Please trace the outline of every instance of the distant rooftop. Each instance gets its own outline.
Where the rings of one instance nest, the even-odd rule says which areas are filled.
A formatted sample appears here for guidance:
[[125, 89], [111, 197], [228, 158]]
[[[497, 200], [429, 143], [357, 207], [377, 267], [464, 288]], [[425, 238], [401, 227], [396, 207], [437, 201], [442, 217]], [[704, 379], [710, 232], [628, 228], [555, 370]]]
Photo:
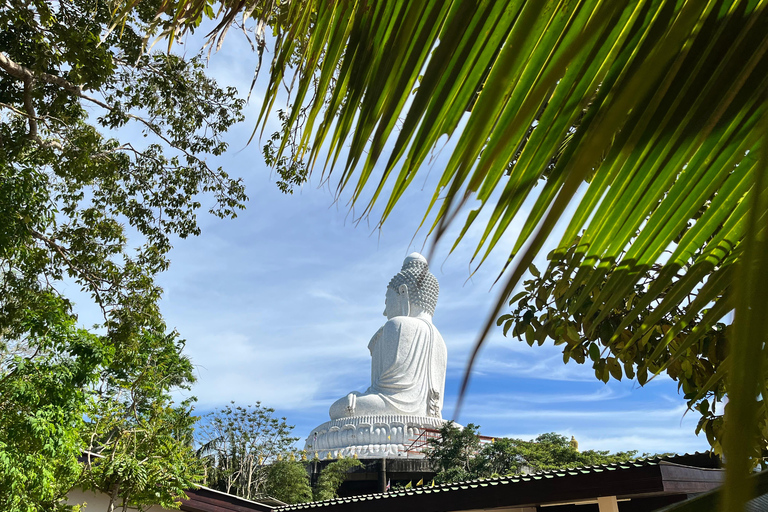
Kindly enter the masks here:
[[422, 512], [428, 510], [457, 511], [499, 507], [597, 503], [597, 497], [614, 496], [620, 501], [648, 502], [649, 510], [685, 499], [692, 495], [716, 488], [722, 481], [719, 458], [708, 452], [646, 458], [624, 463], [615, 463], [540, 472], [526, 475], [515, 475], [429, 486], [427, 485], [395, 491], [278, 507], [276, 511], [287, 512], [319, 508], [342, 511], [363, 510], [369, 512], [392, 510]]

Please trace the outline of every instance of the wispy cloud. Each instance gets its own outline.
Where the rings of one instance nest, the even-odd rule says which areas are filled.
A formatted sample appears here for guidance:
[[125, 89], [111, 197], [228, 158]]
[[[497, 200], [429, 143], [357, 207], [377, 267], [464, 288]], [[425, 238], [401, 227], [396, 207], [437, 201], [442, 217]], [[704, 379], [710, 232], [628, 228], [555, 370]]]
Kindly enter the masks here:
[[555, 419], [604, 421], [608, 419], [619, 418], [623, 421], [645, 419], [649, 417], [660, 418], [664, 417], [682, 419], [686, 409], [685, 407], [678, 407], [667, 409], [644, 409], [578, 410], [556, 409], [533, 409], [526, 407], [508, 408], [504, 410], [490, 410], [490, 408], [478, 407], [467, 411], [468, 415], [481, 419], [509, 420], [514, 419]]
[[629, 391], [622, 389], [617, 389], [606, 386], [586, 393], [548, 393], [544, 392], [540, 393], [526, 392], [515, 393], [507, 391], [501, 391], [494, 393], [477, 393], [473, 395], [473, 401], [483, 405], [484, 408], [494, 408], [508, 404], [514, 403], [527, 404], [545, 404], [595, 402], [620, 399], [629, 395]]

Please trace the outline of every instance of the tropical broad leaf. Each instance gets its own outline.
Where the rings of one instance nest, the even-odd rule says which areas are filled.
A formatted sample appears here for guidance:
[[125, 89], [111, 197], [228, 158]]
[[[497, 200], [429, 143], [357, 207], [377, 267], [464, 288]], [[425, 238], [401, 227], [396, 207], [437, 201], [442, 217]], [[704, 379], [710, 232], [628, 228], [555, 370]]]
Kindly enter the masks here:
[[[309, 0], [290, 3], [285, 33], [279, 40], [259, 124], [263, 129], [285, 76], [294, 73], [288, 124], [303, 122], [294, 154], [336, 181], [338, 194], [350, 189], [352, 204], [363, 203], [366, 216], [381, 203], [383, 223], [443, 136], [453, 137], [452, 153], [424, 214], [424, 223], [437, 241], [461, 215], [467, 216], [460, 238], [477, 222], [485, 222], [473, 259], [479, 266], [512, 226], [512, 219], [522, 214], [525, 221], [507, 261], [517, 265], [500, 269], [500, 298], [476, 344], [462, 388], [462, 397], [475, 355], [507, 299], [558, 223], [568, 222], [555, 260], [579, 237], [568, 273], [576, 289], [591, 288], [611, 275], [597, 295], [580, 297], [572, 303], [578, 310], [590, 299], [595, 322], [626, 296], [655, 263], [662, 266], [657, 280], [625, 322], [632, 322], [651, 304], [658, 309], [626, 344], [638, 343], [654, 322], [692, 295], [685, 317], [707, 309], [711, 325], [736, 308], [736, 335], [733, 341], [729, 422], [747, 430], [732, 444], [728, 462], [743, 476], [754, 431], [755, 396], [765, 394], [765, 358], [768, 252], [765, 248], [766, 201], [763, 196], [766, 95], [768, 88], [768, 15], [766, 2], [759, 0], [614, 0], [399, 2]], [[479, 200], [481, 206], [468, 213], [464, 207], [468, 199]], [[572, 219], [562, 218], [568, 204], [576, 204]], [[529, 212], [520, 211], [527, 198], [535, 204]], [[727, 506], [739, 507], [735, 491]], [[288, 150], [284, 141], [276, 158]]]
[[[593, 288], [614, 269], [596, 297], [585, 294], [573, 306], [580, 309], [589, 298], [594, 325], [625, 297], [654, 264], [663, 263], [659, 278], [625, 320], [628, 324], [652, 303], [656, 311], [626, 344], [627, 349], [686, 297], [694, 296], [684, 318], [707, 308], [706, 322], [711, 326], [740, 304], [746, 323], [734, 343], [732, 393], [740, 393], [726, 422], [749, 425], [754, 440], [757, 382], [764, 382], [760, 341], [766, 331], [756, 328], [768, 315], [754, 316], [750, 300], [766, 304], [760, 288], [740, 292], [734, 305], [732, 266], [740, 261], [765, 224], [753, 196], [761, 162], [757, 157], [765, 137], [759, 121], [764, 118], [768, 69], [768, 18], [762, 2], [553, 2], [481, 2], [426, 3], [316, 2], [299, 15], [325, 21], [311, 33], [309, 47], [344, 56], [326, 61], [321, 54], [306, 55], [297, 76], [299, 92], [293, 104], [294, 118], [304, 106], [316, 66], [324, 73], [337, 73], [335, 87], [317, 91], [310, 108], [325, 115], [307, 119], [300, 145], [314, 164], [322, 147], [329, 152], [323, 169], [333, 172], [345, 148], [347, 160], [338, 172], [338, 192], [353, 184], [352, 203], [367, 200], [365, 213], [382, 200], [384, 221], [442, 136], [456, 136], [456, 144], [424, 217], [438, 239], [469, 197], [480, 200], [480, 207], [468, 214], [462, 234], [479, 218], [489, 218], [475, 252], [481, 264], [510, 226], [527, 197], [536, 197], [508, 261], [518, 258], [518, 265], [504, 277], [501, 298], [477, 344], [478, 349], [501, 308], [571, 202], [579, 202], [553, 259], [561, 258], [576, 236], [581, 236], [569, 274], [574, 279], [570, 291]], [[733, 441], [729, 450], [733, 467], [727, 509], [740, 507], [739, 474], [745, 474], [750, 453], [749, 443]], [[762, 283], [761, 263], [742, 269], [743, 283]], [[371, 195], [366, 199], [363, 193], [380, 161], [385, 164]], [[263, 123], [276, 94], [273, 88], [260, 117]], [[404, 118], [397, 134], [392, 129], [395, 116]], [[286, 70], [273, 67], [273, 84]], [[395, 145], [387, 155], [383, 148], [391, 137]], [[767, 253], [752, 250], [756, 262]], [[681, 326], [668, 331], [667, 344]], [[413, 101], [405, 101], [418, 84]], [[477, 349], [469, 364], [464, 390]], [[491, 217], [478, 215], [487, 207]]]

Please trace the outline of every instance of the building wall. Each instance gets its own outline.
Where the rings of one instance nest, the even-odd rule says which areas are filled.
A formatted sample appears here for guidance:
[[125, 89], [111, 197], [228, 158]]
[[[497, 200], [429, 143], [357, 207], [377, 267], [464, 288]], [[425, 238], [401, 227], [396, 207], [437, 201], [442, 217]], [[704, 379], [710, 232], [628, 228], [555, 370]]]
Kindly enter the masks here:
[[[89, 491], [84, 491], [80, 489], [73, 489], [68, 496], [68, 505], [86, 505], [82, 508], [84, 512], [108, 512], [109, 498], [106, 494], [100, 493], [96, 493]], [[163, 512], [169, 510], [159, 506], [153, 506], [147, 510], [153, 512]]]

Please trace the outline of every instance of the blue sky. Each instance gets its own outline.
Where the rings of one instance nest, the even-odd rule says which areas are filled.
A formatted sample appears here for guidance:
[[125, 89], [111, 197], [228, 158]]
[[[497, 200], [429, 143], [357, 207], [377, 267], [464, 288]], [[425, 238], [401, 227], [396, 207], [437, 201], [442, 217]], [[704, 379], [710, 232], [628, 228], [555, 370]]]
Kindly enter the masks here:
[[[442, 164], [449, 156], [450, 144], [430, 162], [431, 172], [418, 176], [381, 230], [374, 230], [380, 209], [357, 225], [344, 196], [335, 203], [333, 193], [315, 177], [292, 195], [281, 194], [262, 158], [258, 139], [246, 145], [254, 127], [267, 72], [263, 72], [251, 98], [245, 122], [229, 132], [230, 152], [210, 162], [245, 180], [250, 201], [236, 220], [222, 220], [201, 213], [201, 236], [175, 242], [170, 270], [159, 278], [165, 291], [161, 306], [169, 327], [177, 329], [187, 341], [186, 350], [196, 366], [198, 380], [191, 393], [197, 397], [198, 415], [233, 401], [243, 406], [259, 401], [287, 418], [303, 441], [312, 428], [327, 420], [329, 404], [352, 390], [366, 390], [371, 376], [367, 342], [385, 320], [383, 316], [385, 287], [408, 253], [423, 250], [424, 232], [416, 233]], [[563, 363], [560, 349], [551, 345], [531, 348], [494, 330], [477, 363], [459, 423], [478, 423], [485, 435], [530, 438], [549, 431], [576, 437], [582, 449], [629, 450], [644, 452], [687, 452], [706, 449], [706, 438], [693, 435], [698, 413], [685, 414], [684, 402], [672, 380], [659, 377], [642, 388], [634, 381], [600, 383], [589, 366]], [[452, 418], [458, 390], [470, 348], [497, 295], [491, 286], [517, 232], [513, 228], [500, 247], [470, 280], [468, 263], [476, 240], [471, 238], [449, 256], [446, 243], [439, 244], [429, 265], [440, 282], [440, 297], [434, 319], [449, 349], [444, 418]], [[233, 85], [246, 95], [257, 59], [241, 36], [231, 34], [220, 52], [212, 54], [208, 72], [223, 85]], [[99, 321], [84, 299], [78, 309], [83, 325]], [[191, 40], [185, 46], [194, 53], [200, 44]], [[271, 123], [264, 132], [270, 134], [277, 126]]]

